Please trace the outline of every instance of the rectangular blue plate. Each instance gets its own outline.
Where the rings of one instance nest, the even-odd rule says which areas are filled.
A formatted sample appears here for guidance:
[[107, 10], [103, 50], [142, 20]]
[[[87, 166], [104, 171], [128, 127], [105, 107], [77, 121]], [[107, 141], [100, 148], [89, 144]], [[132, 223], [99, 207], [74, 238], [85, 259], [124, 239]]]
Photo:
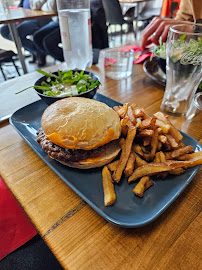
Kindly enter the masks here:
[[[41, 117], [47, 105], [41, 100], [22, 108], [15, 112], [10, 118], [10, 123], [37, 154], [42, 158], [44, 162], [84, 200], [105, 219], [117, 225], [124, 227], [139, 227], [148, 224], [154, 220], [167, 209], [170, 204], [174, 201], [191, 181], [199, 169], [199, 166], [193, 168], [187, 169], [183, 175], [175, 176], [169, 176], [162, 180], [153, 177], [154, 185], [146, 191], [143, 198], [140, 198], [133, 194], [132, 190], [135, 187], [136, 183], [128, 184], [126, 179], [121, 180], [119, 184], [114, 186], [117, 197], [116, 202], [111, 206], [105, 207], [102, 184], [102, 168], [83, 170], [75, 169], [67, 167], [52, 159], [43, 151], [36, 141], [36, 131], [41, 127]], [[202, 147], [195, 139], [186, 134], [182, 133], [184, 137], [183, 142], [187, 145], [192, 145], [195, 151], [201, 151]], [[105, 103], [112, 107], [121, 104], [100, 94], [96, 94], [95, 99]]]

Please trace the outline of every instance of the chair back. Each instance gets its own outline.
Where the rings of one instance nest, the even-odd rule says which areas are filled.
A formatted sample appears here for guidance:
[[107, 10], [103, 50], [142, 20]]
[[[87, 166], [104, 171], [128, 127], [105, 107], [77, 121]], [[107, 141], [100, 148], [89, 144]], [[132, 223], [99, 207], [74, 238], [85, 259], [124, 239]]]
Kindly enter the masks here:
[[108, 24], [120, 24], [120, 25], [124, 24], [125, 21], [124, 20], [120, 4], [118, 0], [102, 0], [102, 2], [104, 9], [106, 17], [106, 20]]
[[152, 18], [156, 16], [160, 16], [162, 8], [163, 2], [163, 0], [152, 0], [154, 1], [150, 1], [146, 2], [144, 7], [140, 14], [140, 18], [143, 20], [146, 20]]

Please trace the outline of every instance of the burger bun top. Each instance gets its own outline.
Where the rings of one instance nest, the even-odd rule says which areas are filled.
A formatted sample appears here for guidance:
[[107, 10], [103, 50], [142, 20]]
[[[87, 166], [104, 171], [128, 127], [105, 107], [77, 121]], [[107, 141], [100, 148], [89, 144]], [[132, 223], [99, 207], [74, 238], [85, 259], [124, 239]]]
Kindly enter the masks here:
[[77, 97], [70, 97], [58, 101], [49, 106], [44, 112], [42, 116], [41, 125], [45, 133], [46, 137], [56, 144], [62, 147], [72, 149], [78, 149], [89, 150], [97, 148], [119, 138], [121, 131], [121, 126], [119, 117], [115, 111], [104, 103], [92, 99]]

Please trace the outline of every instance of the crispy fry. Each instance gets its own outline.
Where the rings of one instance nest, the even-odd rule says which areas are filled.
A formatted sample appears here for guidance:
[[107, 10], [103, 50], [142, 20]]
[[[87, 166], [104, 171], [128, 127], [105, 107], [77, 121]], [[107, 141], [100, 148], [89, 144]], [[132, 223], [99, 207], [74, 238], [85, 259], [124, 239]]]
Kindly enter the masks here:
[[145, 147], [149, 145], [151, 142], [151, 137], [145, 137], [143, 141], [143, 146], [145, 146]]
[[131, 150], [132, 144], [136, 134], [136, 130], [137, 130], [135, 126], [131, 127], [129, 127], [127, 136], [126, 141], [125, 147], [121, 153], [121, 155], [117, 169], [113, 174], [113, 180], [118, 183], [120, 180], [124, 169], [128, 160]]
[[132, 147], [133, 151], [138, 154], [138, 155], [143, 156], [144, 154], [140, 145], [136, 144], [133, 144]]
[[142, 197], [143, 197], [144, 191], [150, 187], [150, 186], [154, 184], [149, 178], [148, 176], [144, 176], [146, 177], [142, 177], [138, 183], [133, 190], [133, 191], [137, 196]]
[[173, 149], [178, 148], [178, 144], [173, 136], [169, 134], [164, 135], [166, 136], [169, 143]]
[[148, 117], [148, 118], [143, 120], [142, 123], [142, 128], [145, 129], [149, 129], [153, 127], [154, 128], [156, 120], [156, 117], [152, 116], [154, 117]]
[[164, 153], [161, 151], [159, 153], [160, 158], [160, 162], [166, 162], [166, 158]]
[[165, 155], [167, 160], [174, 159], [178, 158], [178, 157], [183, 155], [189, 153], [193, 152], [193, 147], [190, 145], [187, 146], [183, 148], [179, 148], [175, 150], [170, 152], [166, 152]]
[[135, 108], [133, 111], [134, 116], [137, 118], [147, 119], [148, 117], [144, 111], [143, 109]]
[[138, 154], [135, 153], [136, 158], [135, 163], [135, 168], [137, 168], [147, 164], [147, 162], [141, 158]]
[[[182, 134], [171, 124], [171, 126], [169, 132], [171, 136], [173, 136], [176, 142], [179, 143], [183, 138]], [[169, 119], [168, 121], [170, 122]]]
[[154, 161], [156, 163], [160, 163], [161, 162], [160, 157], [160, 152], [158, 152], [155, 154]]
[[147, 129], [143, 129], [140, 133], [139, 135], [142, 136], [146, 136], [150, 137], [154, 134], [154, 130]]
[[165, 135], [166, 134], [169, 132], [170, 127], [171, 126], [158, 119], [156, 119], [156, 126], [160, 128], [161, 128], [161, 129]]
[[133, 110], [131, 106], [128, 106], [127, 115], [132, 123], [134, 124], [132, 125], [136, 125], [137, 121], [133, 113]]
[[104, 198], [104, 202], [105, 206], [109, 206], [109, 205], [113, 204], [116, 199], [116, 196], [113, 183], [112, 184], [112, 180], [110, 172], [107, 167], [108, 166], [104, 166], [103, 170], [102, 171], [102, 180], [103, 184]]
[[136, 157], [135, 153], [132, 151], [131, 152], [126, 165], [125, 170], [124, 172], [126, 177], [130, 176], [131, 175], [132, 175], [134, 169]]
[[128, 181], [129, 183], [135, 181], [140, 178], [144, 176], [148, 176], [156, 174], [162, 172], [167, 172], [171, 170], [176, 168], [183, 167], [191, 166], [200, 162], [199, 160], [197, 161], [193, 161], [189, 163], [189, 161], [168, 161], [161, 163], [149, 163], [138, 168], [137, 168], [129, 178]]
[[119, 160], [117, 160], [115, 161], [111, 162], [113, 163], [107, 164], [108, 169], [112, 172], [114, 172], [117, 168]]
[[181, 134], [172, 124], [169, 120], [167, 116], [165, 116], [162, 112], [158, 112], [154, 114], [158, 119], [164, 122], [169, 125], [170, 125], [170, 127], [169, 132], [172, 137], [174, 137], [175, 141], [178, 143], [182, 140], [183, 136]]
[[167, 137], [166, 136], [161, 134], [161, 135], [158, 136], [158, 140], [164, 144], [167, 142]]
[[120, 117], [120, 118], [124, 118], [126, 114], [128, 109], [129, 103], [125, 103], [117, 112]]
[[159, 131], [155, 130], [151, 140], [151, 157], [154, 158], [158, 145], [158, 132]]
[[198, 151], [200, 152], [193, 152], [195, 153], [181, 155], [178, 157], [176, 158], [179, 160], [188, 160], [193, 158], [197, 156], [202, 156], [202, 151]]
[[184, 169], [182, 168], [177, 168], [172, 170], [168, 173], [174, 175], [179, 175], [184, 173]]

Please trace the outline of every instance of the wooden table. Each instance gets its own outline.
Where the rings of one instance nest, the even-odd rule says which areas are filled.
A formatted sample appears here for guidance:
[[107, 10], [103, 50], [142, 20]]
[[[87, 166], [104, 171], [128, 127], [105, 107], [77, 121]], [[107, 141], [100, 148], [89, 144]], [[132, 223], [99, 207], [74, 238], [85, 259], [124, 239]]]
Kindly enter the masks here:
[[[170, 269], [197, 270], [202, 269], [202, 216], [201, 212], [202, 200], [202, 170], [200, 170], [189, 185], [169, 208], [156, 220], [145, 227], [130, 229], [118, 227], [108, 222], [99, 215], [62, 181], [40, 158], [26, 143], [8, 123], [3, 123], [1, 127], [0, 138], [0, 174], [3, 179], [30, 219], [63, 267], [70, 270], [98, 270], [102, 269], [111, 270], [147, 270], [151, 269], [166, 270]], [[99, 75], [102, 83], [99, 93], [121, 102], [134, 102], [145, 109], [149, 115], [159, 110], [164, 91], [163, 87], [152, 81], [144, 73], [141, 65], [134, 65], [132, 76], [126, 80], [115, 81], [105, 78], [101, 68], [98, 64], [89, 69]], [[10, 80], [10, 86], [13, 85], [15, 91], [34, 83], [37, 75], [35, 73], [25, 75], [16, 79]], [[176, 127], [180, 127], [182, 119], [177, 118], [172, 120]], [[33, 97], [32, 91], [27, 91], [27, 101]], [[7, 82], [0, 85], [1, 87], [8, 86]], [[7, 104], [10, 103], [8, 90]]]
[[34, 10], [21, 8], [18, 8], [14, 9], [9, 9], [8, 13], [3, 14], [0, 19], [0, 24], [8, 24], [11, 35], [12, 38], [15, 43], [17, 50], [19, 59], [21, 63], [23, 70], [24, 74], [28, 73], [27, 72], [27, 69], [25, 64], [24, 57], [22, 53], [22, 46], [20, 38], [17, 32], [16, 26], [15, 22], [21, 22], [25, 20], [42, 19], [48, 18], [56, 15], [56, 13], [52, 12], [45, 12], [38, 10]]

